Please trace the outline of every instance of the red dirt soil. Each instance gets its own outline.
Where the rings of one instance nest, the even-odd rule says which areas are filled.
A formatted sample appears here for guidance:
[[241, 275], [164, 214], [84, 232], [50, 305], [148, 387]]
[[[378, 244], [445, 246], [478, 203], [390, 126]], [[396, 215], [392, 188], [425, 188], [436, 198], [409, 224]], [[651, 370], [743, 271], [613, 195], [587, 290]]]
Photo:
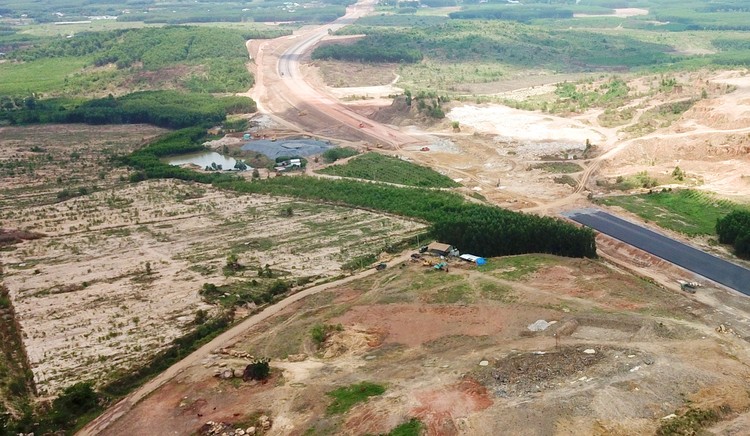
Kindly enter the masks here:
[[420, 391], [414, 394], [415, 398], [419, 405], [412, 410], [412, 414], [417, 417], [425, 424], [429, 435], [443, 435], [448, 436], [460, 433], [454, 423], [459, 418], [465, 417], [474, 412], [486, 409], [493, 404], [489, 396], [486, 388], [473, 379], [465, 378], [456, 384], [436, 389]]
[[118, 436], [169, 434], [193, 434], [205, 423], [209, 421], [232, 423], [239, 422], [253, 412], [259, 410], [264, 403], [261, 397], [276, 386], [276, 381], [274, 376], [265, 383], [244, 383], [235, 388], [230, 382], [212, 378], [204, 378], [200, 381], [182, 380], [178, 377], [135, 406], [132, 411], [107, 429], [106, 434]]
[[524, 317], [522, 309], [512, 307], [474, 306], [445, 306], [439, 305], [429, 306], [418, 304], [388, 304], [390, 305], [358, 306], [341, 316], [332, 320], [333, 324], [340, 323], [345, 325], [356, 324], [363, 326], [369, 330], [384, 332], [384, 343], [398, 343], [413, 347], [450, 335], [465, 335], [474, 336], [495, 335], [508, 330], [511, 325], [525, 326], [539, 318], [539, 311]]

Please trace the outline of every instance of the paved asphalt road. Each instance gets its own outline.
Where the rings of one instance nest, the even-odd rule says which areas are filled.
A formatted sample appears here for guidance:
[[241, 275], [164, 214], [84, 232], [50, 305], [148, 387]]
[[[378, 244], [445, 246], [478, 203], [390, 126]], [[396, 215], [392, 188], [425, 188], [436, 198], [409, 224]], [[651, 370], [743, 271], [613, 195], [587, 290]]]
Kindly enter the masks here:
[[750, 270], [730, 262], [711, 255], [653, 231], [624, 220], [597, 209], [579, 209], [562, 213], [566, 217], [652, 254], [700, 275], [750, 296]]

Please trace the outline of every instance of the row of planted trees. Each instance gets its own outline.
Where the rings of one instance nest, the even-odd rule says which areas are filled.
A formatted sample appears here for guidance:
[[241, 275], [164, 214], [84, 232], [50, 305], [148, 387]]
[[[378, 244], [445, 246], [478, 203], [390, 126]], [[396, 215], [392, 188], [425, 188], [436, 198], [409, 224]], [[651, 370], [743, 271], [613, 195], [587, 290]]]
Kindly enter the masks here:
[[218, 187], [240, 192], [290, 196], [314, 200], [320, 200], [402, 215], [431, 223], [433, 235], [439, 239], [481, 256], [493, 256], [539, 252], [575, 257], [596, 257], [596, 251], [593, 231], [573, 225], [558, 219], [514, 212], [493, 206], [468, 203], [460, 195], [450, 192], [398, 187], [347, 180], [334, 180], [309, 177], [279, 177], [263, 180], [249, 181], [226, 174], [206, 174], [170, 166], [158, 160], [161, 156], [194, 150], [199, 130], [187, 129], [172, 134], [128, 156], [124, 162], [138, 170], [138, 178], [175, 178], [213, 184]]

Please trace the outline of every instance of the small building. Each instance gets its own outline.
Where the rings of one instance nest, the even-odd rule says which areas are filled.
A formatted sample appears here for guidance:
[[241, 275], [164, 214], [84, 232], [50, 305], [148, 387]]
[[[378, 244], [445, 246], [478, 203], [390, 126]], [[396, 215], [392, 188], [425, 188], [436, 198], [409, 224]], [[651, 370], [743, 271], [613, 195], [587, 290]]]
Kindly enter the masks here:
[[438, 242], [433, 242], [427, 246], [427, 251], [434, 255], [443, 256], [447, 256], [453, 251], [453, 247], [451, 245]]
[[292, 167], [301, 167], [302, 163], [301, 164], [301, 159], [290, 159], [288, 165]]

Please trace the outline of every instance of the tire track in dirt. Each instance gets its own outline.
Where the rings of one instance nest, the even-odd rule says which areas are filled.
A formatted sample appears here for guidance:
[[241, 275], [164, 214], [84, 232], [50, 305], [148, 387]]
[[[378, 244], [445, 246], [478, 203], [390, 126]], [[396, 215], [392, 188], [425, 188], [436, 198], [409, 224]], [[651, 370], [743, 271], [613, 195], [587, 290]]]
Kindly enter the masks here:
[[[243, 321], [220, 335], [169, 368], [121, 400], [83, 428], [76, 435], [81, 436], [91, 436], [101, 434], [109, 426], [129, 411], [140, 401], [190, 367], [196, 365], [215, 349], [227, 347], [231, 344], [237, 342], [247, 330], [277, 314], [291, 305], [309, 296], [367, 277], [376, 273], [376, 269], [368, 269], [340, 280], [312, 287], [292, 295]], [[411, 254], [410, 252], [386, 262], [389, 267], [408, 260]]]

